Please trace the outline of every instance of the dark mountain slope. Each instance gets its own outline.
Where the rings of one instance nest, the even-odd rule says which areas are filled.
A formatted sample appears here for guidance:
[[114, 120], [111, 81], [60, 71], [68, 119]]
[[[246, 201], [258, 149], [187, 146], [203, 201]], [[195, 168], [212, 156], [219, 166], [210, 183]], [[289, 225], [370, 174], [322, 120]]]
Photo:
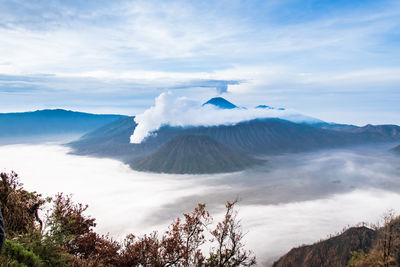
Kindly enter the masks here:
[[298, 124], [283, 120], [277, 119], [272, 119], [254, 120], [226, 126], [222, 125], [209, 127], [175, 127], [165, 126], [160, 128], [155, 135], [149, 136], [145, 141], [140, 144], [129, 144], [129, 138], [136, 126], [132, 118], [121, 118], [121, 119], [103, 127], [84, 136], [79, 140], [69, 144], [77, 154], [91, 154], [101, 156], [109, 156], [119, 158], [124, 158], [129, 161], [132, 159], [150, 154], [174, 137], [180, 135], [206, 135], [223, 144], [236, 152], [254, 155], [257, 154], [270, 154], [294, 152], [308, 151], [321, 148], [342, 146], [359, 142], [356, 135], [349, 133], [345, 133], [316, 128], [308, 125]]
[[400, 266], [400, 217], [393, 216], [393, 213], [389, 213], [384, 216], [384, 225], [374, 230], [364, 227], [355, 227], [351, 228], [339, 235], [326, 240], [318, 242], [312, 245], [308, 245], [293, 249], [273, 264], [274, 267], [305, 266], [313, 267], [326, 266], [335, 266], [339, 267], [352, 266]]
[[400, 155], [400, 145], [399, 145], [395, 147], [390, 150], [390, 151], [395, 153], [399, 155]]
[[355, 227], [349, 229], [342, 234], [324, 241], [319, 242], [312, 245], [308, 245], [296, 248], [293, 249], [272, 265], [275, 267], [283, 267], [306, 266], [310, 267], [331, 266], [343, 267], [347, 265], [351, 257], [351, 252], [361, 250], [367, 253], [371, 249], [377, 234], [374, 230], [364, 227]]
[[[185, 129], [183, 132], [187, 134], [200, 134], [207, 135], [237, 151], [242, 153], [251, 154], [270, 154], [285, 153], [307, 151], [329, 147], [336, 147], [351, 144], [357, 141], [353, 134], [344, 133], [320, 129], [307, 125], [294, 123], [289, 121], [278, 119], [260, 119], [240, 123], [228, 126], [198, 127]], [[160, 129], [159, 136], [163, 135], [163, 129]]]
[[365, 126], [357, 128], [352, 131], [354, 133], [360, 133], [364, 135], [366, 137], [373, 139], [379, 139], [383, 141], [390, 141], [394, 139], [397, 139], [400, 135], [400, 126], [394, 125], [373, 125], [369, 124]]
[[75, 134], [82, 134], [93, 130], [124, 116], [118, 115], [100, 115], [78, 112], [70, 111], [59, 109], [53, 110], [43, 110], [31, 112], [11, 113], [0, 113], [0, 138], [26, 138], [40, 136]]
[[77, 151], [74, 151], [79, 154], [95, 154], [100, 153], [109, 156], [118, 155], [122, 155], [130, 151], [129, 147], [130, 137], [134, 128], [136, 127], [136, 123], [134, 121], [134, 117], [122, 117], [108, 124], [88, 133], [84, 135], [78, 140], [68, 144]]
[[308, 151], [325, 148], [333, 148], [372, 142], [391, 141], [400, 140], [400, 135], [383, 135], [360, 132], [353, 132], [323, 129], [304, 124], [299, 124], [279, 119], [261, 119], [244, 122], [233, 125], [223, 125], [208, 127], [174, 127], [166, 126], [162, 127], [153, 135], [140, 144], [129, 144], [129, 139], [136, 125], [132, 117], [126, 117], [107, 125], [84, 136], [80, 140], [68, 144], [74, 149], [74, 153], [83, 154], [91, 154], [99, 156], [108, 156], [118, 158], [123, 158], [127, 161], [150, 154], [174, 137], [180, 135], [206, 135], [223, 144], [235, 152], [253, 155], [262, 155]]
[[[165, 126], [159, 129], [156, 136], [148, 138], [145, 143], [164, 142], [173, 136], [178, 132], [181, 134], [193, 134], [206, 135], [238, 152], [254, 155], [256, 154], [263, 155], [309, 151], [326, 148], [336, 148], [351, 145], [356, 145], [374, 142], [380, 142], [400, 140], [400, 134], [396, 134], [388, 135], [383, 133], [373, 135], [363, 132], [351, 132], [334, 130], [322, 129], [311, 125], [295, 123], [280, 119], [258, 119], [250, 121], [242, 122], [235, 125], [223, 125], [207, 127], [195, 127], [181, 128]], [[373, 127], [386, 127], [384, 125]]]
[[[169, 154], [165, 149], [153, 154], [159, 148], [177, 136], [186, 135], [208, 136], [213, 140], [229, 148], [230, 152], [224, 150], [228, 155], [232, 152], [248, 156], [271, 155], [309, 151], [327, 148], [334, 148], [378, 142], [393, 141], [400, 140], [400, 133], [395, 126], [368, 126], [350, 130], [353, 126], [343, 131], [325, 129], [306, 124], [300, 124], [280, 119], [260, 119], [243, 122], [233, 125], [223, 125], [207, 127], [178, 127], [164, 126], [152, 134], [139, 144], [129, 144], [130, 138], [136, 125], [132, 117], [124, 117], [83, 136], [80, 140], [69, 144], [73, 149], [73, 153], [87, 155], [103, 156], [121, 159], [125, 162], [130, 164], [137, 159], [149, 156], [148, 160], [143, 160], [141, 164], [136, 166], [137, 169], [159, 172], [192, 173], [201, 173], [205, 171], [198, 166], [189, 165], [183, 153], [190, 155], [191, 150], [182, 147], [194, 148], [201, 143], [196, 139], [187, 139], [183, 145], [174, 141], [175, 146], [180, 145], [182, 152]], [[211, 157], [204, 157], [210, 162], [197, 161], [209, 167], [215, 159]], [[209, 169], [217, 172], [226, 171], [234, 171], [231, 167], [220, 169]], [[165, 161], [166, 166], [153, 163], [161, 160]], [[212, 150], [199, 150], [206, 155]], [[171, 161], [175, 162], [179, 165], [171, 166]], [[195, 142], [190, 145], [190, 141]], [[189, 166], [194, 169], [189, 170]]]
[[180, 135], [175, 137], [156, 151], [150, 155], [131, 164], [134, 169], [142, 171], [147, 171], [164, 173], [191, 174], [212, 173], [229, 172], [242, 170], [256, 164], [257, 161], [234, 152], [230, 149], [207, 136], [195, 135]]
[[315, 123], [310, 125], [319, 128], [330, 130], [360, 134], [362, 134], [363, 138], [376, 139], [383, 141], [389, 141], [398, 138], [400, 135], [400, 126], [396, 125], [373, 125], [369, 124], [365, 126], [360, 127], [353, 125], [340, 124], [332, 123], [328, 123], [322, 122], [324, 123]]
[[342, 124], [332, 123], [321, 122], [317, 123], [313, 123], [312, 126], [315, 127], [330, 130], [340, 131], [345, 132], [352, 132], [359, 128], [361, 127], [359, 127], [354, 125]]
[[68, 144], [73, 150], [73, 154], [103, 156], [121, 159], [128, 162], [135, 158], [144, 156], [154, 151], [167, 141], [160, 142], [161, 140], [157, 142], [144, 142], [141, 144], [130, 144], [130, 137], [137, 124], [134, 121], [134, 117], [123, 117], [83, 136], [78, 140]]

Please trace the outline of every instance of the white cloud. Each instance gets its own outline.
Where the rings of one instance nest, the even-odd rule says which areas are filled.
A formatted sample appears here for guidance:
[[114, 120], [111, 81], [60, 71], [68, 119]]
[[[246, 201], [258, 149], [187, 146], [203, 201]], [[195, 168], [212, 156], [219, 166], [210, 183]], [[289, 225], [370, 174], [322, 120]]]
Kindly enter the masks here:
[[[308, 154], [303, 157], [295, 156], [302, 164], [297, 164], [282, 158], [284, 168], [275, 167], [272, 171], [288, 176], [260, 173], [261, 178], [257, 183], [251, 182], [255, 174], [251, 172], [232, 174], [192, 176], [188, 175], [166, 175], [136, 172], [120, 162], [115, 160], [69, 155], [67, 147], [51, 145], [14, 145], [0, 147], [0, 153], [8, 157], [0, 157], [0, 171], [15, 171], [19, 174], [26, 189], [39, 192], [46, 196], [53, 196], [58, 192], [73, 193], [73, 200], [90, 205], [87, 214], [96, 218], [97, 226], [95, 230], [102, 234], [110, 233], [111, 237], [121, 240], [126, 234], [133, 233], [139, 236], [156, 230], [163, 231], [174, 218], [194, 208], [200, 196], [216, 192], [241, 194], [242, 190], [251, 189], [253, 194], [247, 197], [258, 199], [254, 192], [263, 192], [261, 199], [268, 202], [268, 193], [272, 186], [289, 194], [300, 192], [292, 187], [296, 185], [303, 185], [310, 200], [314, 198], [313, 191], [309, 192], [308, 177], [320, 167], [323, 173], [326, 169], [319, 161], [320, 155], [312, 157]], [[332, 153], [337, 159], [349, 161], [346, 166], [357, 164], [354, 170], [343, 169], [341, 164], [330, 166], [332, 172], [343, 176], [339, 177], [348, 185], [356, 184], [357, 190], [342, 194], [328, 195], [321, 199], [293, 202], [284, 204], [246, 205], [239, 203], [239, 214], [246, 234], [245, 241], [246, 247], [256, 252], [259, 264], [275, 259], [287, 252], [293, 247], [303, 244], [310, 244], [337, 232], [341, 231], [343, 227], [361, 222], [375, 223], [383, 213], [390, 209], [400, 210], [400, 194], [388, 191], [368, 188], [368, 185], [390, 187], [394, 192], [398, 187], [398, 171], [395, 164], [398, 160], [390, 161], [375, 152], [370, 155], [363, 153], [357, 157], [371, 158], [362, 165], [349, 155]], [[227, 199], [207, 198], [207, 207], [218, 206], [211, 213], [216, 221], [223, 216], [223, 204]], [[310, 186], [316, 188], [325, 176], [320, 174]], [[284, 182], [289, 176], [290, 188], [289, 192]], [[364, 173], [364, 179], [358, 178], [360, 168]], [[171, 209], [168, 205], [177, 203], [181, 204]], [[193, 197], [193, 201], [186, 203], [187, 196]], [[329, 158], [323, 157], [326, 163], [332, 162]], [[293, 176], [299, 176], [293, 181]]]
[[325, 74], [319, 74], [313, 75], [311, 74], [302, 76], [302, 79], [299, 79], [299, 83], [311, 84], [314, 83], [322, 84], [327, 83], [332, 83], [346, 85], [363, 84], [378, 83], [383, 84], [387, 84], [396, 82], [400, 82], [400, 68], [372, 68], [368, 69], [364, 69], [342, 73], [333, 73], [329, 75]]
[[258, 256], [258, 262], [264, 266], [269, 266], [281, 256], [290, 251], [291, 248], [300, 246], [304, 244], [311, 244], [336, 233], [340, 233], [345, 227], [353, 226], [362, 222], [369, 223], [376, 223], [380, 220], [382, 215], [390, 209], [400, 210], [400, 205], [396, 204], [400, 199], [400, 195], [382, 190], [356, 190], [350, 193], [334, 195], [328, 198], [324, 199], [276, 205], [260, 206], [262, 205], [246, 206], [240, 209], [240, 215], [243, 219], [243, 223], [249, 232], [246, 238], [248, 245], [253, 248]]
[[160, 95], [155, 100], [155, 105], [135, 117], [135, 121], [137, 125], [131, 137], [131, 143], [140, 143], [154, 131], [165, 125], [185, 127], [188, 126], [203, 126], [226, 125], [230, 125], [238, 123], [242, 121], [246, 121], [259, 118], [282, 118], [298, 122], [315, 121], [319, 120], [301, 115], [296, 112], [290, 110], [268, 109], [263, 109], [252, 107], [247, 108], [225, 109], [219, 109], [212, 105], [208, 105], [202, 106], [201, 102], [191, 100], [185, 97], [175, 97], [171, 91]]
[[[145, 95], [149, 101], [162, 91], [189, 88], [190, 81], [212, 79], [242, 81], [238, 84], [229, 84], [228, 89], [234, 99], [246, 100], [250, 103], [259, 98], [267, 100], [270, 104], [291, 106], [295, 108], [314, 107], [335, 97], [329, 93], [344, 92], [362, 92], [367, 86], [376, 93], [389, 87], [396, 88], [399, 82], [398, 58], [399, 52], [398, 33], [400, 6], [392, 1], [385, 1], [375, 9], [368, 5], [354, 9], [337, 7], [327, 14], [306, 15], [298, 21], [286, 20], [276, 14], [283, 10], [295, 13], [305, 11], [300, 7], [291, 5], [291, 1], [275, 1], [252, 6], [245, 2], [224, 1], [220, 2], [144, 1], [122, 1], [83, 2], [77, 5], [69, 1], [55, 1], [51, 3], [24, 1], [0, 3], [0, 74], [34, 76], [40, 74], [53, 74], [55, 78], [34, 83], [35, 87], [46, 88], [42, 98], [37, 97], [36, 103], [26, 100], [22, 94], [18, 95], [18, 87], [31, 86], [26, 83], [12, 88], [16, 95], [7, 105], [18, 103], [31, 109], [35, 106], [54, 106], [56, 101], [48, 96], [61, 91], [74, 102], [83, 102], [91, 104], [95, 96], [110, 94], [129, 96]], [[361, 95], [355, 97], [348, 107], [349, 112], [354, 107], [382, 109], [378, 101], [372, 105], [357, 100]], [[121, 105], [121, 99], [107, 97], [102, 108]], [[314, 98], [314, 94], [320, 97], [311, 103], [303, 100]], [[323, 113], [325, 109], [319, 108], [313, 114]], [[77, 92], [85, 92], [82, 96], [71, 95]], [[399, 97], [391, 93], [386, 99]], [[338, 109], [336, 100], [331, 110]], [[342, 121], [348, 119], [346, 115], [337, 120]], [[382, 113], [376, 117], [384, 118], [386, 114]], [[355, 123], [364, 119], [356, 118]], [[191, 87], [202, 87], [196, 84]]]
[[[182, 2], [137, 1], [133, 2], [118, 1], [112, 4], [85, 7], [83, 11], [63, 4], [46, 8], [38, 4], [23, 3], [30, 11], [23, 14], [4, 12], [2, 22], [8, 26], [0, 28], [2, 39], [0, 46], [2, 59], [13, 64], [8, 67], [0, 67], [0, 73], [35, 73], [39, 72], [52, 73], [78, 73], [102, 71], [125, 72], [133, 69], [140, 70], [144, 62], [154, 61], [149, 68], [155, 71], [158, 67], [159, 60], [170, 60], [172, 66], [187, 59], [178, 72], [186, 72], [185, 65], [196, 63], [201, 59], [209, 72], [216, 70], [215, 63], [220, 62], [225, 65], [223, 69], [230, 69], [229, 65], [242, 62], [248, 65], [276, 65], [280, 62], [289, 67], [297, 57], [315, 64], [324, 63], [325, 58], [339, 57], [355, 56], [369, 52], [371, 44], [377, 43], [376, 34], [390, 33], [397, 25], [392, 18], [400, 14], [396, 7], [378, 12], [367, 12], [353, 16], [352, 12], [293, 24], [281, 23], [277, 25], [263, 21], [256, 23], [251, 17], [241, 16], [239, 12], [241, 6], [236, 6], [239, 10], [230, 10], [222, 4], [199, 6]], [[32, 21], [40, 26], [33, 29], [28, 22]], [[312, 50], [312, 61], [309, 54], [301, 55]], [[26, 16], [30, 18], [26, 21], [20, 18]], [[265, 12], [271, 12], [267, 7]]]
[[[154, 225], [149, 225], [144, 221], [162, 204], [167, 204], [186, 196], [207, 191], [209, 187], [199, 185], [193, 180], [176, 179], [171, 175], [156, 175], [132, 171], [128, 166], [116, 160], [85, 157], [66, 154], [70, 150], [64, 146], [50, 145], [12, 145], [10, 146], [0, 146], [0, 151], [9, 155], [0, 159], [0, 172], [14, 170], [19, 174], [26, 189], [39, 192], [45, 196], [53, 196], [57, 193], [73, 194], [74, 201], [90, 205], [87, 215], [94, 216], [99, 224], [98, 231], [105, 234], [110, 231], [115, 238], [122, 238], [129, 233], [139, 233], [144, 234], [154, 230]], [[50, 165], [48, 159], [52, 159], [52, 163]]]

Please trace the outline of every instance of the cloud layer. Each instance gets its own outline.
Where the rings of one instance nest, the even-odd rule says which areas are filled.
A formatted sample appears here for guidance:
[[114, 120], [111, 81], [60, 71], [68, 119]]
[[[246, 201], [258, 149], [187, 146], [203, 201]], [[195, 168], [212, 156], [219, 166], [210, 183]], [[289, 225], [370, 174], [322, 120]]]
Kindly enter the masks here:
[[97, 219], [97, 231], [103, 234], [109, 233], [112, 237], [122, 239], [128, 232], [140, 235], [156, 230], [163, 231], [173, 219], [185, 212], [189, 212], [200, 202], [206, 203], [216, 221], [223, 216], [224, 202], [237, 197], [241, 198], [239, 214], [246, 234], [246, 243], [251, 250], [255, 251], [260, 265], [275, 259], [288, 251], [294, 246], [317, 241], [339, 231], [344, 227], [364, 221], [374, 223], [378, 221], [383, 213], [389, 209], [400, 211], [399, 158], [384, 152], [389, 147], [385, 147], [356, 151], [328, 151], [271, 158], [268, 164], [261, 169], [231, 174], [205, 175], [166, 175], [135, 172], [125, 165], [115, 160], [69, 155], [67, 147], [51, 145], [14, 145], [0, 147], [0, 153], [8, 157], [0, 157], [0, 171], [16, 171], [20, 175], [25, 187], [29, 190], [35, 190], [47, 196], [53, 196], [58, 192], [73, 193], [73, 200], [89, 204], [88, 214]]

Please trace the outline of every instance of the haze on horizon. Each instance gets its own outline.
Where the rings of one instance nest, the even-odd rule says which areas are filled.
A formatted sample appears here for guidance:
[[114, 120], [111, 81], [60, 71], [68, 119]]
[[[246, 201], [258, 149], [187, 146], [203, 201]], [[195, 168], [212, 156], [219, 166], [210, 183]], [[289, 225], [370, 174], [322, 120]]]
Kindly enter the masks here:
[[202, 2], [190, 1], [65, 1], [0, 1], [0, 96], [2, 104], [0, 112], [22, 111], [49, 108], [60, 108], [99, 113], [139, 114], [151, 106], [156, 96], [165, 91], [203, 101], [220, 94], [239, 106], [254, 106], [260, 104], [286, 107], [323, 120], [361, 125], [369, 123], [378, 124], [388, 123], [400, 124], [399, 111], [400, 89], [400, 4], [397, 0], [361, 1], [272, 0], [268, 1], [208, 1]]

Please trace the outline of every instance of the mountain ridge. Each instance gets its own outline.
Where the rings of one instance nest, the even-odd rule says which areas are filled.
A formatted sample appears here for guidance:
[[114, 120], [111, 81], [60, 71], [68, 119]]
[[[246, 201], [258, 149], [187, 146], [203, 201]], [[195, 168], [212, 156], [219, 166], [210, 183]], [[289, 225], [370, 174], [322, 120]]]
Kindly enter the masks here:
[[128, 163], [150, 155], [173, 138], [180, 135], [206, 135], [237, 153], [251, 157], [274, 155], [285, 153], [296, 153], [317, 150], [327, 148], [337, 148], [374, 142], [382, 142], [400, 140], [400, 135], [393, 135], [399, 126], [376, 126], [380, 128], [388, 128], [388, 131], [379, 131], [371, 135], [370, 130], [366, 131], [361, 127], [353, 126], [346, 127], [340, 124], [338, 129], [326, 129], [320, 126], [297, 123], [275, 118], [250, 120], [231, 125], [187, 127], [179, 127], [163, 126], [139, 144], [130, 144], [130, 137], [136, 126], [133, 117], [124, 117], [85, 135], [81, 139], [67, 144], [73, 149], [71, 153], [85, 155], [116, 158]]
[[291, 249], [288, 253], [283, 256], [272, 265], [274, 267], [305, 266], [311, 267], [330, 266], [348, 266], [348, 263], [352, 256], [352, 252], [357, 251], [363, 251], [364, 253], [368, 253], [372, 247], [373, 243], [377, 236], [377, 232], [369, 228], [362, 226], [364, 227], [353, 227], [348, 229], [339, 235], [316, 243], [312, 245], [306, 245]]
[[17, 140], [22, 141], [33, 137], [76, 134], [83, 134], [94, 130], [124, 116], [123, 115], [101, 114], [95, 114], [59, 109], [44, 109], [46, 110], [41, 110], [25, 112], [5, 113], [0, 113], [0, 138], [4, 139]]
[[[130, 138], [137, 125], [133, 117], [123, 117], [94, 131], [88, 133], [78, 140], [67, 144], [74, 149], [72, 153], [84, 155], [104, 156], [120, 159], [134, 167], [148, 171], [181, 172], [191, 172], [178, 168], [185, 166], [185, 158], [178, 153], [172, 154], [161, 147], [166, 146], [172, 151], [175, 149], [172, 144], [177, 146], [189, 156], [193, 149], [197, 149], [189, 142], [170, 141], [179, 136], [193, 135], [209, 137], [208, 141], [201, 142], [195, 139], [191, 140], [196, 143], [205, 145], [202, 153], [209, 154], [207, 149], [217, 148], [236, 158], [232, 153], [250, 158], [287, 153], [296, 153], [328, 148], [337, 148], [374, 142], [383, 142], [400, 140], [400, 126], [394, 125], [368, 125], [361, 127], [350, 125], [329, 123], [313, 118], [306, 121], [301, 117], [308, 117], [299, 114], [291, 116], [296, 118], [261, 118], [248, 120], [228, 125], [202, 126], [175, 126], [163, 125], [157, 130], [152, 132], [140, 144], [130, 144]], [[202, 105], [212, 105], [220, 109], [241, 109], [222, 97], [213, 97]], [[178, 170], [173, 167], [158, 170], [164, 163], [170, 166], [177, 164]], [[266, 105], [260, 105], [255, 108], [276, 109]], [[174, 158], [183, 162], [171, 164], [170, 160]], [[216, 157], [209, 157], [210, 161], [217, 161]], [[207, 166], [212, 166], [212, 162], [203, 162]], [[137, 162], [141, 158], [141, 166], [132, 162]], [[164, 155], [165, 162], [161, 162], [161, 155]], [[191, 166], [200, 171], [199, 166]], [[186, 149], [181, 146], [191, 147], [191, 149]], [[158, 164], [150, 164], [157, 160]], [[220, 152], [218, 157], [223, 157]], [[202, 162], [198, 157], [197, 161]]]

